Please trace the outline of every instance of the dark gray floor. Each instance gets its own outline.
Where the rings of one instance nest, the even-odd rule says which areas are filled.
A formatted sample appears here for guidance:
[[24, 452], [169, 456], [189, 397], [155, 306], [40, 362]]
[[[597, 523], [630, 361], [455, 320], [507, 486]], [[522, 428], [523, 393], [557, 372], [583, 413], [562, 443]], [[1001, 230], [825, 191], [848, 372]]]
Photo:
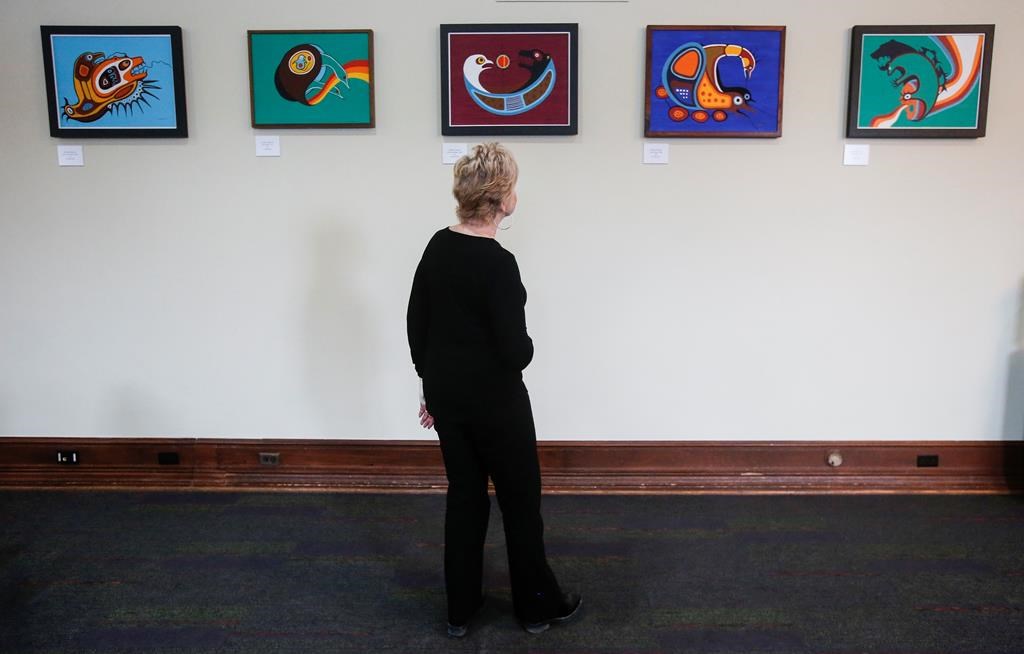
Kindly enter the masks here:
[[774, 496], [544, 497], [549, 556], [565, 587], [583, 590], [586, 610], [579, 623], [532, 637], [512, 621], [498, 508], [492, 514], [485, 576], [492, 600], [464, 642], [445, 638], [441, 565], [443, 496], [314, 494], [0, 492], [0, 652], [522, 652], [887, 653], [1024, 654], [1024, 498], [1017, 496]]

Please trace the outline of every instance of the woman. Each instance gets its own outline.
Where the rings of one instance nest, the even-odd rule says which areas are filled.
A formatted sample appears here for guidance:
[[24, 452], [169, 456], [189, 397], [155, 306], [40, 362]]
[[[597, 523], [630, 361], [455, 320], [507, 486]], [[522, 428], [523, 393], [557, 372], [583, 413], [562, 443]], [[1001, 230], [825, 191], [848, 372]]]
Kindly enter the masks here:
[[543, 524], [540, 512], [541, 487], [532, 410], [521, 372], [533, 358], [533, 343], [526, 330], [524, 307], [526, 298], [515, 257], [494, 240], [499, 223], [515, 211], [518, 168], [511, 154], [497, 143], [481, 144], [455, 164], [453, 193], [458, 203], [458, 224], [437, 231], [428, 244], [415, 273], [407, 316], [408, 337], [414, 364], [424, 386], [419, 413], [422, 426], [437, 429], [448, 480], [445, 527], [445, 579], [448, 604], [448, 635], [464, 637], [470, 620], [483, 604], [482, 579], [483, 549], [489, 518], [488, 476], [493, 481], [504, 524], [514, 609], [518, 620], [528, 632], [539, 633], [576, 615], [582, 602], [578, 594], [563, 594], [547, 562], [543, 542]]

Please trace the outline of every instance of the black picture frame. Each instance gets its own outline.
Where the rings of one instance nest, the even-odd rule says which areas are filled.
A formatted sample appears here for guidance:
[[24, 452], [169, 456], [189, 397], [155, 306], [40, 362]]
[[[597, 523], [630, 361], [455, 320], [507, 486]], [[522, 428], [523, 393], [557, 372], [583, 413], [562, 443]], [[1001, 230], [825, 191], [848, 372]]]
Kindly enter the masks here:
[[[46, 107], [51, 137], [62, 138], [184, 138], [188, 136], [186, 97], [181, 27], [175, 26], [64, 26], [44, 25], [40, 27], [44, 65], [47, 103]], [[78, 44], [87, 43], [88, 36], [106, 44], [121, 38], [166, 37], [170, 60], [147, 61], [140, 64], [123, 61], [135, 57], [128, 51], [121, 52], [104, 45], [103, 49], [86, 48], [80, 56], [88, 59], [77, 59], [69, 66], [56, 67], [55, 61], [60, 54], [53, 47], [64, 36]], [[99, 97], [98, 84], [111, 84], [117, 93], [128, 93], [119, 99], [114, 96]], [[171, 68], [168, 75], [161, 73], [162, 78], [151, 79], [148, 71], [157, 64]], [[144, 77], [132, 81], [119, 70], [135, 75], [137, 69], [145, 73]], [[69, 109], [85, 118], [74, 119], [64, 116]], [[120, 66], [107, 65], [101, 68], [100, 64], [112, 64], [114, 56], [120, 58]], [[160, 121], [145, 118], [147, 114], [162, 116]], [[158, 82], [166, 79], [172, 83], [161, 86]], [[155, 102], [159, 102], [159, 113], [153, 109]], [[88, 97], [78, 97], [79, 91]], [[135, 124], [124, 124], [126, 120]]]
[[[980, 138], [986, 135], [989, 86], [995, 25], [991, 24], [969, 25], [861, 25], [852, 27], [846, 130], [847, 138]], [[956, 127], [913, 126], [887, 127], [881, 118], [879, 126], [866, 126], [861, 113], [861, 105], [865, 97], [862, 86], [862, 78], [865, 38], [874, 36], [891, 37], [900, 35], [938, 39], [960, 35], [981, 35], [984, 41], [977, 50], [981, 60], [971, 65], [980, 75], [975, 127]], [[900, 75], [893, 84], [895, 100], [892, 116], [898, 116], [899, 111], [924, 113], [924, 117], [944, 99], [938, 96], [934, 102], [917, 100], [914, 96], [914, 75], [903, 65], [890, 66], [894, 55], [927, 56], [922, 52], [909, 52], [913, 49], [906, 44], [888, 45], [897, 39], [890, 39], [869, 54], [878, 69], [890, 76]], [[948, 73], [937, 66], [939, 93], [951, 93], [949, 87], [961, 79], [958, 73], [955, 78], [943, 80], [941, 75]], [[908, 80], [902, 90], [913, 89], [900, 99], [899, 80]], [[952, 106], [954, 99], [951, 95], [948, 104]], [[920, 89], [922, 84], [919, 80], [917, 84]], [[912, 110], [909, 105], [919, 107]]]
[[[440, 24], [441, 131], [442, 135], [488, 136], [521, 135], [576, 135], [578, 131], [578, 23], [495, 23], [491, 24]], [[497, 120], [492, 124], [461, 125], [453, 122], [451, 107], [453, 90], [450, 81], [453, 74], [450, 55], [452, 37], [456, 35], [501, 34], [511, 35], [520, 33], [566, 34], [568, 39], [567, 47], [568, 73], [566, 120], [562, 123], [523, 124], [513, 125]]]

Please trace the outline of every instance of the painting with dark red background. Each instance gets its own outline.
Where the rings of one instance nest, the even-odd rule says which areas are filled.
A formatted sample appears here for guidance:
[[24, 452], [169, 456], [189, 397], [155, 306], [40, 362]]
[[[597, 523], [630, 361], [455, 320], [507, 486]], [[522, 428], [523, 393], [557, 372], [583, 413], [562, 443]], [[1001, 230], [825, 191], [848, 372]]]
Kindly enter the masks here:
[[[566, 33], [454, 33], [449, 35], [449, 52], [450, 126], [490, 125], [568, 125], [570, 121], [569, 68], [570, 35]], [[530, 72], [518, 64], [526, 59], [520, 56], [520, 50], [539, 49], [553, 57], [556, 73], [555, 86], [548, 98], [534, 109], [521, 114], [505, 116], [490, 113], [482, 109], [469, 97], [463, 75], [463, 64], [469, 55], [482, 54], [494, 62], [501, 53], [507, 55], [512, 62], [507, 69], [491, 68], [480, 75], [480, 83], [491, 93], [507, 93], [517, 90], [530, 78]]]

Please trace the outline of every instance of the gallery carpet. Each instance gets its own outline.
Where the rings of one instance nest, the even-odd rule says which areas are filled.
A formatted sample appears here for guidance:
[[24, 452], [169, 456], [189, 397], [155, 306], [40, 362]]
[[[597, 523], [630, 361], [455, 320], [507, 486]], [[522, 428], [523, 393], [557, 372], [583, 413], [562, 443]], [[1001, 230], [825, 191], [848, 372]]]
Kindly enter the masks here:
[[544, 505], [550, 562], [566, 588], [582, 590], [585, 606], [580, 622], [533, 636], [519, 629], [511, 614], [499, 510], [492, 511], [485, 575], [490, 601], [464, 641], [445, 637], [442, 577], [443, 496], [305, 493], [163, 492], [0, 492], [0, 652], [237, 652], [241, 653], [378, 652], [642, 652], [761, 653], [1024, 653], [1024, 496], [545, 496]]

